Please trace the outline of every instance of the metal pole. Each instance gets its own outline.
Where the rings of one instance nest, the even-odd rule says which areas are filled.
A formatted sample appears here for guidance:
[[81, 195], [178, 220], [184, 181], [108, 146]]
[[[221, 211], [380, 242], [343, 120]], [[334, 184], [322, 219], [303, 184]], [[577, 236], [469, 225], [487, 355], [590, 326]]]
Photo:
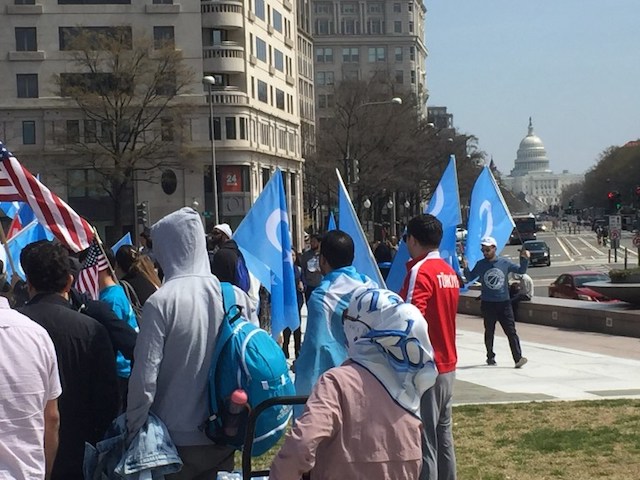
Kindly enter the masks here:
[[214, 140], [215, 136], [213, 110], [212, 85], [208, 83], [209, 103], [210, 125], [211, 164], [211, 168], [213, 195], [213, 205], [215, 225], [219, 224], [218, 200], [217, 195], [217, 179], [216, 166], [215, 147]]

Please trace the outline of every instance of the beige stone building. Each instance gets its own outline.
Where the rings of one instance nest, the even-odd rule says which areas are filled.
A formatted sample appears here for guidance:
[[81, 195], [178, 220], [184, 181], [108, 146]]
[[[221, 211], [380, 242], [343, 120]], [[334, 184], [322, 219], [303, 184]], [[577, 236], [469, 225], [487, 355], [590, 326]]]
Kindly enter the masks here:
[[[0, 0], [0, 67], [2, 74], [0, 85], [0, 138], [34, 173], [40, 172], [44, 181], [101, 230], [112, 237], [120, 233], [111, 231], [112, 219], [100, 193], [89, 187], [92, 174], [89, 168], [68, 168], [69, 154], [60, 133], [71, 130], [81, 141], [99, 133], [61, 93], [53, 78], [55, 74], [74, 71], [63, 45], [65, 29], [94, 27], [126, 29], [133, 38], [170, 39], [183, 54], [185, 66], [194, 72], [193, 82], [179, 101], [190, 106], [181, 126], [181, 139], [188, 145], [189, 159], [170, 159], [171, 167], [154, 172], [154, 182], [136, 182], [127, 199], [129, 207], [124, 218], [129, 230], [135, 223], [135, 203], [147, 201], [151, 223], [169, 212], [185, 205], [194, 206], [207, 213], [213, 210], [213, 193], [209, 98], [212, 102], [217, 186], [220, 220], [237, 226], [277, 166], [283, 171], [290, 210], [294, 243], [299, 247], [302, 236], [302, 152], [301, 123], [305, 122], [305, 135], [313, 137], [313, 83], [312, 48], [308, 30], [299, 30], [295, 4], [287, 0]], [[201, 82], [205, 75], [216, 78], [209, 97], [209, 86]]]
[[315, 52], [315, 80], [318, 117], [326, 116], [334, 103], [333, 86], [344, 80], [361, 80], [368, 81], [377, 76], [381, 81], [392, 85], [394, 92], [413, 92], [420, 108], [424, 109], [428, 95], [426, 84], [425, 62], [428, 53], [425, 44], [425, 23], [426, 9], [421, 0], [368, 0], [364, 1], [336, 0], [312, 0], [312, 27]]

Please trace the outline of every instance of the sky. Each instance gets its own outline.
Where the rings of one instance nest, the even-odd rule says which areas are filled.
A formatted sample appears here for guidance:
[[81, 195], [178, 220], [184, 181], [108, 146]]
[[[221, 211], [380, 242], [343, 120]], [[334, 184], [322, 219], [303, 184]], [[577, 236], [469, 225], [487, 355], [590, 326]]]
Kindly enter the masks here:
[[429, 93], [428, 106], [447, 106], [458, 132], [478, 136], [478, 147], [492, 157], [502, 174], [508, 174], [513, 167], [520, 141], [526, 136], [529, 116], [533, 119], [534, 130], [544, 143], [552, 170], [557, 173], [567, 170], [572, 173], [583, 173], [596, 164], [601, 153], [609, 147], [640, 139], [640, 0], [424, 0], [427, 10], [425, 32], [428, 55], [426, 68]]

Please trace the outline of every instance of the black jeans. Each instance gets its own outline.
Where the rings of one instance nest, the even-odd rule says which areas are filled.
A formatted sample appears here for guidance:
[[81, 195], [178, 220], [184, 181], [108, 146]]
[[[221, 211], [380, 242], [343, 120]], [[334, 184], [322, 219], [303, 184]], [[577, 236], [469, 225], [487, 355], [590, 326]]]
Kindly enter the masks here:
[[493, 348], [496, 322], [499, 322], [504, 332], [508, 339], [514, 362], [518, 362], [522, 356], [519, 338], [516, 332], [514, 317], [511, 303], [510, 301], [498, 302], [493, 302], [481, 301], [481, 310], [484, 321], [485, 332], [484, 337], [488, 360], [492, 360], [496, 357]]

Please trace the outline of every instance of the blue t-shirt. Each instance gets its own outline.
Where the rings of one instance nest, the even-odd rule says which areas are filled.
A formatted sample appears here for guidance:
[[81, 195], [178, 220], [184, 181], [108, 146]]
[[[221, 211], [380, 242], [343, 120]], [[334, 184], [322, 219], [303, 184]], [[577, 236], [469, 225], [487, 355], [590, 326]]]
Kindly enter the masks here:
[[483, 258], [479, 260], [471, 271], [464, 269], [464, 272], [467, 279], [471, 279], [478, 278], [481, 283], [481, 297], [482, 301], [493, 302], [502, 302], [510, 300], [509, 291], [508, 272], [524, 274], [527, 270], [529, 260], [525, 257], [520, 257], [520, 266], [505, 258], [497, 257], [492, 261]]
[[[120, 285], [113, 285], [100, 290], [99, 299], [107, 303], [119, 318], [129, 324], [136, 332], [139, 331], [135, 313], [123, 289]], [[117, 373], [119, 377], [128, 378], [131, 372], [131, 362], [123, 357], [122, 352], [117, 352], [116, 362], [117, 366]]]

